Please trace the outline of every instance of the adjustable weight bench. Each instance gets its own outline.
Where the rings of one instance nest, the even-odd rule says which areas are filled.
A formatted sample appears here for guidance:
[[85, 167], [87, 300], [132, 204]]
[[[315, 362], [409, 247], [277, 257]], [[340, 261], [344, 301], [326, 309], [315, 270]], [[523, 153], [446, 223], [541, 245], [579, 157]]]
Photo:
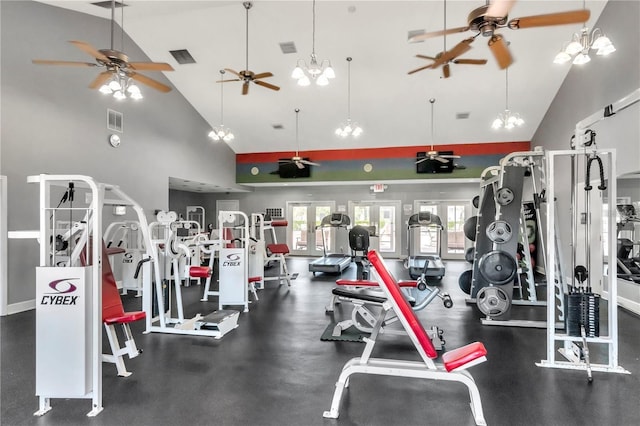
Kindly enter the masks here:
[[[113, 253], [114, 249], [108, 249], [103, 240], [102, 245], [102, 317], [111, 350], [111, 354], [102, 354], [102, 361], [116, 364], [118, 376], [127, 377], [133, 373], [127, 371], [124, 363], [123, 356], [128, 355], [130, 359], [137, 357], [142, 351], [138, 350], [129, 326], [130, 323], [136, 321], [144, 319], [146, 315], [144, 311], [125, 312], [113, 273], [109, 259], [110, 252]], [[114, 325], [121, 325], [126, 340], [124, 347], [121, 347]], [[87, 265], [86, 256], [86, 250], [83, 250], [80, 256], [80, 260], [83, 265]]]
[[441, 358], [442, 364], [437, 364], [433, 361], [438, 355], [427, 334], [412, 308], [403, 296], [401, 288], [386, 267], [382, 258], [376, 251], [369, 251], [368, 257], [380, 279], [380, 286], [388, 299], [382, 304], [385, 312], [391, 311], [396, 315], [421, 357], [421, 361], [412, 361], [378, 358], [370, 358], [383, 322], [385, 315], [379, 317], [370, 337], [365, 339], [366, 343], [362, 356], [350, 359], [344, 366], [337, 382], [330, 410], [324, 412], [323, 416], [327, 418], [337, 418], [342, 397], [352, 375], [357, 374], [369, 374], [462, 382], [467, 386], [469, 392], [472, 412], [476, 425], [486, 425], [483, 413], [479, 391], [471, 375], [465, 369], [486, 361], [486, 350], [483, 344], [479, 342], [472, 343], [460, 348], [444, 353]]

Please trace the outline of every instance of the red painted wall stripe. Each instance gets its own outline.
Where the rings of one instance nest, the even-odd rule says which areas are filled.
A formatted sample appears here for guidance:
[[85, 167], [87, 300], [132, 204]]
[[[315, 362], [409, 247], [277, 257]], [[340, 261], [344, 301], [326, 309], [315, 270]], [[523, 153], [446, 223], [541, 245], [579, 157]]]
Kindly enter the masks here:
[[[304, 151], [299, 154], [304, 157], [308, 157], [316, 161], [327, 161], [373, 159], [398, 158], [413, 158], [418, 151], [427, 151], [429, 146], [404, 146], [402, 147], [374, 148], [358, 149], [330, 150]], [[530, 141], [515, 141], [513, 142], [502, 142], [474, 144], [436, 145], [434, 149], [440, 151], [453, 151], [458, 155], [486, 155], [507, 154], [513, 152], [530, 150]], [[289, 158], [296, 154], [293, 150], [282, 152], [272, 152], [236, 154], [236, 163], [255, 163], [276, 162], [281, 158]]]

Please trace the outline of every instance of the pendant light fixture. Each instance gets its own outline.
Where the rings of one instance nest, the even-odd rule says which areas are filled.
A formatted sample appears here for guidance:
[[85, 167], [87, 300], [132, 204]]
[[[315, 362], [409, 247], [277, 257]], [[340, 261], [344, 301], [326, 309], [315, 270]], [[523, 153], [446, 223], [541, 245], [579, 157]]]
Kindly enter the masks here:
[[296, 66], [292, 72], [291, 77], [297, 80], [297, 84], [301, 86], [309, 86], [312, 80], [314, 80], [318, 86], [325, 86], [329, 84], [329, 79], [335, 78], [335, 73], [329, 60], [324, 60], [318, 61], [315, 51], [315, 31], [316, 9], [315, 10], [316, 1], [313, 0], [312, 11], [313, 20], [312, 33], [312, 50], [310, 63], [308, 65], [303, 59], [299, 59]]
[[518, 113], [514, 113], [509, 110], [509, 97], [508, 74], [508, 66], [505, 70], [505, 108], [504, 112], [499, 114], [497, 118], [493, 121], [492, 128], [497, 129], [506, 128], [504, 129], [510, 130], [516, 127], [522, 126], [524, 124], [524, 120], [520, 116]]
[[[553, 62], [557, 64], [563, 64], [570, 61], [574, 64], [581, 65], [588, 63], [591, 59], [588, 53], [591, 48], [597, 50], [596, 55], [605, 56], [616, 51], [615, 47], [609, 39], [600, 28], [595, 28], [591, 31], [584, 25], [579, 33], [574, 33], [570, 42], [566, 43], [565, 47], [556, 55]], [[585, 7], [585, 1], [583, 0], [583, 10]]]
[[342, 123], [339, 128], [336, 129], [335, 134], [343, 138], [346, 138], [351, 135], [352, 137], [356, 138], [362, 134], [363, 130], [356, 122], [352, 122], [350, 112], [351, 104], [350, 99], [351, 85], [351, 64], [352, 58], [348, 57], [346, 58], [348, 65], [348, 117], [346, 125]]
[[[223, 110], [224, 106], [223, 99], [223, 90], [224, 84], [220, 84], [220, 125], [213, 128], [213, 129], [208, 136], [215, 141], [224, 140], [222, 141], [228, 142], [232, 141], [235, 137], [230, 129], [224, 126], [223, 121]], [[221, 78], [222, 82], [224, 82], [224, 78], [225, 70], [220, 70]]]

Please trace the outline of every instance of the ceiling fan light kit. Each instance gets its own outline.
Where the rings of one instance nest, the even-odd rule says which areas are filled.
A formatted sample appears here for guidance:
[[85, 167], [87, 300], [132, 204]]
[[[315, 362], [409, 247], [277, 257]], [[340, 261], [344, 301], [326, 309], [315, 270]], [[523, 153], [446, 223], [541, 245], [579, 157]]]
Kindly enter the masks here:
[[498, 114], [497, 118], [492, 122], [492, 128], [497, 130], [503, 128], [509, 130], [524, 125], [524, 121], [518, 113], [514, 113], [509, 110], [509, 99], [508, 95], [509, 91], [508, 84], [508, 67], [505, 71], [505, 108], [504, 112]]
[[319, 86], [327, 86], [329, 83], [329, 79], [335, 78], [335, 72], [332, 67], [330, 61], [325, 59], [319, 61], [315, 52], [315, 22], [316, 18], [315, 7], [315, 0], [313, 0], [312, 8], [313, 12], [312, 41], [312, 52], [310, 61], [308, 65], [303, 59], [298, 59], [296, 66], [292, 72], [291, 77], [296, 80], [298, 85], [305, 87], [310, 85], [312, 80]]
[[352, 58], [348, 57], [346, 58], [348, 65], [348, 117], [346, 125], [341, 123], [341, 125], [336, 129], [335, 134], [340, 137], [345, 138], [351, 136], [355, 138], [359, 137], [363, 133], [363, 129], [356, 122], [352, 122], [351, 117], [350, 111], [351, 103], [350, 97], [351, 87], [351, 64]]
[[[226, 142], [232, 141], [235, 137], [230, 129], [224, 126], [223, 121], [224, 116], [223, 113], [224, 107], [223, 88], [223, 84], [220, 87], [220, 125], [214, 127], [212, 131], [210, 131], [208, 136], [215, 141], [219, 141], [222, 140]], [[225, 82], [224, 78], [225, 70], [220, 70], [221, 82]]]

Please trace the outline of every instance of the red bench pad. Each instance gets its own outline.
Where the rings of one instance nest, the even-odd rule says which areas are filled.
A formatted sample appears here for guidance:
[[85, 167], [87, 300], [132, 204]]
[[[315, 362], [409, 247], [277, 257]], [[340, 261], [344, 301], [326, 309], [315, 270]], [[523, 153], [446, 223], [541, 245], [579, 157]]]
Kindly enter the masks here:
[[143, 319], [147, 316], [144, 311], [134, 311], [132, 312], [125, 312], [124, 315], [119, 316], [115, 316], [107, 318], [103, 318], [103, 322], [108, 325], [115, 324], [120, 324], [129, 323]]
[[258, 276], [253, 276], [255, 277], [249, 277], [248, 280], [249, 283], [255, 282], [259, 282], [262, 281], [262, 277]]
[[271, 226], [274, 227], [285, 227], [288, 225], [288, 221], [286, 220], [272, 220], [271, 222]]
[[191, 266], [189, 269], [189, 273], [190, 277], [195, 278], [206, 278], [210, 276], [211, 274], [211, 270], [212, 269], [207, 266]]
[[417, 341], [413, 344], [419, 344], [426, 356], [434, 360], [438, 355], [427, 333], [410, 305], [404, 297], [400, 287], [387, 268], [379, 254], [375, 250], [371, 250], [367, 256], [383, 283], [383, 288], [385, 288], [393, 301], [394, 310], [399, 318], [403, 317], [410, 329], [406, 331], [410, 334], [413, 333]]
[[447, 371], [449, 372], [479, 358], [486, 356], [487, 352], [485, 346], [480, 342], [474, 342], [462, 347], [447, 352], [442, 355], [442, 361]]
[[[379, 283], [376, 281], [365, 280], [345, 279], [338, 279], [335, 284], [342, 286], [372, 287], [378, 287]], [[406, 280], [404, 281], [399, 281], [398, 284], [401, 287], [409, 287], [413, 288], [417, 287], [417, 281], [410, 281]]]
[[127, 251], [123, 248], [117, 247], [109, 247], [106, 249], [108, 255], [112, 255], [125, 253]]
[[279, 244], [271, 244], [267, 245], [267, 248], [271, 253], [276, 254], [289, 254], [289, 249], [287, 245], [288, 244], [281, 243], [277, 243]]

